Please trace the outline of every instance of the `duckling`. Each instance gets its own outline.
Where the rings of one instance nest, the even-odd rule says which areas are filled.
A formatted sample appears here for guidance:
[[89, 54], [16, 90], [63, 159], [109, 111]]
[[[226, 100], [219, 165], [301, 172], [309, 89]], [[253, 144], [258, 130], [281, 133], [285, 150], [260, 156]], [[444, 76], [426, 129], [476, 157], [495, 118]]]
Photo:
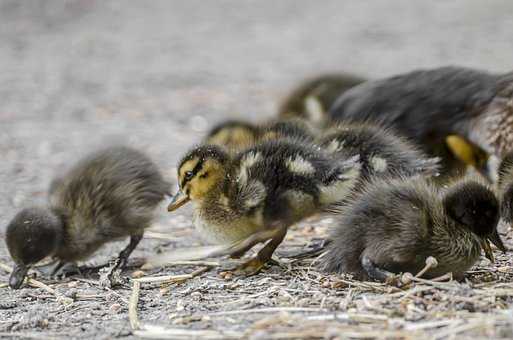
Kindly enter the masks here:
[[128, 258], [143, 237], [144, 229], [149, 226], [155, 209], [165, 196], [170, 194], [170, 184], [164, 180], [154, 163], [143, 153], [128, 147], [116, 146], [95, 152], [79, 162], [64, 176], [53, 180], [50, 189], [50, 198], [48, 207], [28, 207], [19, 212], [7, 226], [6, 235], [7, 247], [15, 265], [9, 281], [10, 288], [16, 289], [21, 286], [28, 270], [31, 266], [48, 256], [52, 256], [60, 262], [54, 271], [58, 271], [64, 264], [86, 259], [105, 243], [124, 237], [130, 237], [129, 245], [119, 254], [115, 269], [124, 267]]
[[347, 158], [358, 155], [362, 166], [361, 173], [361, 181], [368, 181], [373, 178], [380, 177], [425, 175], [423, 176], [438, 176], [440, 158], [429, 158], [415, 145], [404, 138], [396, 134], [390, 129], [386, 129], [377, 124], [367, 123], [342, 123], [326, 132], [319, 140], [320, 146], [337, 157]]
[[[367, 82], [356, 86], [343, 93], [330, 108], [328, 114], [334, 121], [343, 120], [367, 121], [371, 119], [392, 127], [421, 146], [429, 155], [444, 157], [444, 164], [451, 165], [461, 155], [469, 150], [478, 153], [482, 150], [501, 159], [513, 141], [513, 122], [511, 118], [513, 111], [513, 73], [503, 74], [492, 74], [487, 72], [461, 67], [442, 67], [429, 70], [419, 70], [388, 78]], [[447, 144], [445, 139], [451, 135], [455, 135], [461, 138], [459, 145], [468, 144], [461, 149]], [[437, 154], [444, 144], [452, 152], [441, 154]], [[489, 171], [481, 164], [474, 164], [482, 174]], [[488, 177], [493, 180], [493, 175], [488, 173]]]
[[437, 259], [438, 266], [426, 273], [426, 277], [431, 278], [440, 276], [450, 272], [458, 279], [477, 261], [482, 249], [490, 260], [494, 261], [489, 241], [496, 245], [501, 251], [507, 251], [496, 230], [499, 217], [499, 203], [493, 192], [478, 180], [466, 179], [458, 182], [443, 190], [423, 177], [407, 178], [383, 179], [369, 183], [363, 193], [343, 209], [332, 235], [333, 242], [328, 246], [328, 250], [324, 257], [324, 267], [327, 271], [350, 273], [359, 279], [389, 280], [395, 273], [406, 272], [415, 273], [423, 268], [427, 258], [431, 256]]
[[279, 117], [287, 119], [296, 117], [304, 119], [317, 124], [322, 124], [325, 120], [327, 111], [341, 94], [353, 87], [365, 81], [363, 78], [348, 74], [326, 74], [305, 81], [297, 88], [293, 90], [281, 105], [279, 109]]
[[498, 172], [499, 176], [498, 183], [498, 190], [501, 201], [501, 217], [505, 222], [509, 224], [513, 223], [513, 151], [509, 151], [502, 160], [500, 164]]
[[266, 123], [260, 126], [260, 133], [259, 142], [282, 139], [287, 139], [299, 141], [305, 143], [315, 143], [315, 138], [321, 131], [304, 119], [294, 118], [289, 119], [280, 119]]
[[306, 142], [313, 142], [314, 127], [309, 124], [305, 121], [300, 119], [287, 119], [285, 120], [277, 120], [268, 122], [261, 124], [253, 124], [248, 122], [228, 120], [219, 124], [213, 128], [204, 140], [202, 144], [209, 144], [221, 146], [231, 153], [236, 153], [255, 145], [261, 142], [283, 138], [300, 139]]
[[228, 120], [218, 124], [213, 128], [209, 132], [204, 140], [203, 144], [210, 144], [222, 146], [231, 151], [236, 152], [242, 150], [255, 144], [259, 136], [260, 132], [258, 127], [252, 123], [238, 120]]
[[274, 251], [284, 238], [288, 227], [292, 224], [317, 212], [345, 198], [353, 188], [359, 176], [360, 167], [357, 157], [334, 160], [314, 145], [286, 139], [279, 139], [258, 144], [235, 155], [230, 154], [215, 145], [203, 145], [193, 149], [184, 156], [178, 166], [179, 190], [167, 210], [172, 211], [190, 201], [194, 202], [194, 224], [199, 233], [209, 242], [219, 244], [232, 244], [246, 239], [250, 240], [243, 248], [230, 255], [239, 257], [257, 243], [270, 240], [258, 253], [256, 257], [242, 265], [238, 270], [243, 274], [251, 275], [259, 271], [265, 263], [269, 261]]

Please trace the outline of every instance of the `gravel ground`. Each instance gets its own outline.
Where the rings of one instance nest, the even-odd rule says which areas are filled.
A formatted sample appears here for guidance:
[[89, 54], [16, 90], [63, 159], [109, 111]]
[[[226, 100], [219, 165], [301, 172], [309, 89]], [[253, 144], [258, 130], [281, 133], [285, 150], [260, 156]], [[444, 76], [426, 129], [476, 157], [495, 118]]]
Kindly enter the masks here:
[[[512, 70], [513, 8], [511, 1], [434, 1], [423, 3], [408, 0], [391, 2], [365, 1], [226, 1], [206, 2], [197, 0], [137, 2], [80, 0], [72, 1], [0, 1], [0, 232], [20, 207], [45, 201], [45, 192], [52, 177], [74, 162], [81, 155], [100, 146], [122, 141], [147, 151], [157, 161], [170, 179], [174, 179], [175, 163], [182, 153], [200, 138], [211, 124], [227, 117], [260, 120], [273, 116], [280, 100], [301, 79], [326, 71], [347, 71], [367, 77], [379, 77], [418, 68], [454, 64], [500, 71]], [[513, 287], [506, 286], [511, 276], [509, 258], [499, 255], [499, 264], [486, 270], [492, 270], [491, 278], [483, 281], [479, 266], [466, 283], [436, 290], [426, 297], [411, 291], [396, 302], [381, 300], [394, 290], [378, 285], [366, 285], [338, 278], [324, 277], [307, 261], [275, 267], [250, 279], [226, 279], [219, 276], [219, 267], [181, 284], [143, 284], [138, 309], [140, 322], [189, 330], [185, 333], [167, 332], [168, 338], [196, 337], [332, 337], [345, 330], [347, 336], [419, 337], [465, 333], [489, 337], [511, 336], [512, 323], [509, 311]], [[131, 285], [112, 292], [99, 287], [93, 277], [89, 282], [76, 277], [63, 282], [45, 281], [60, 294], [75, 298], [71, 305], [40, 289], [26, 288], [16, 291], [0, 287], [0, 337], [71, 338], [136, 337], [128, 321], [127, 306]], [[168, 241], [145, 239], [134, 254], [134, 258], [191, 244], [198, 244], [187, 209], [169, 216], [163, 207], [155, 227], [172, 235]], [[282, 251], [302, 246], [323, 235], [330, 220], [308, 222], [293, 231]], [[435, 316], [417, 311], [427, 301], [446, 308]], [[122, 247], [119, 243], [104, 248], [93, 260], [100, 263]], [[491, 297], [480, 291], [489, 280], [503, 291]], [[163, 273], [176, 274], [194, 271], [198, 266], [167, 267]], [[0, 262], [11, 264], [2, 238], [0, 242]], [[8, 274], [0, 270], [0, 282], [6, 282]], [[457, 304], [450, 297], [462, 295]]]

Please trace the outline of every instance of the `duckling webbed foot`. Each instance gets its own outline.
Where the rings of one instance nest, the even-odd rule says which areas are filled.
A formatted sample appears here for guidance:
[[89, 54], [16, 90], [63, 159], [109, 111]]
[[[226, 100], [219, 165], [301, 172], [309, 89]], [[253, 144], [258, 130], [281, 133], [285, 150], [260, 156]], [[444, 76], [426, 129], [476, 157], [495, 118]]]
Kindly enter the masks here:
[[397, 285], [399, 282], [399, 276], [393, 273], [378, 267], [365, 255], [364, 255], [361, 260], [362, 267], [370, 278], [379, 281], [387, 283], [393, 285]]
[[235, 275], [240, 276], [245, 276], [247, 277], [255, 275], [259, 273], [264, 267], [266, 263], [267, 262], [263, 261], [257, 257], [255, 257], [247, 261], [235, 268], [234, 273]]
[[277, 247], [280, 245], [286, 235], [287, 229], [286, 227], [282, 227], [274, 229], [274, 235], [268, 243], [258, 252], [257, 256], [239, 266], [234, 270], [236, 275], [250, 276], [258, 274], [271, 259], [272, 255]]
[[[50, 273], [49, 271], [49, 276], [54, 279], [59, 280], [75, 275], [82, 275], [82, 272], [80, 267], [79, 267], [74, 263], [62, 261], [60, 261], [52, 267]], [[44, 270], [46, 273], [46, 268]]]

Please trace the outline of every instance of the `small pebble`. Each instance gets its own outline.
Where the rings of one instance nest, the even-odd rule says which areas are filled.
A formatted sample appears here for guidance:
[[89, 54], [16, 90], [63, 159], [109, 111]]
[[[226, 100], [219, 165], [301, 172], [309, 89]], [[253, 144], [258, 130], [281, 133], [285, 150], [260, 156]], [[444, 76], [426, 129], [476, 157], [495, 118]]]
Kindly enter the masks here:
[[67, 286], [69, 288], [76, 288], [78, 285], [78, 281], [72, 281], [68, 283]]
[[225, 280], [231, 280], [233, 277], [233, 273], [229, 271], [224, 271], [219, 273], [219, 276]]
[[121, 308], [121, 304], [117, 303], [112, 304], [109, 308], [109, 312], [113, 314], [117, 314]]

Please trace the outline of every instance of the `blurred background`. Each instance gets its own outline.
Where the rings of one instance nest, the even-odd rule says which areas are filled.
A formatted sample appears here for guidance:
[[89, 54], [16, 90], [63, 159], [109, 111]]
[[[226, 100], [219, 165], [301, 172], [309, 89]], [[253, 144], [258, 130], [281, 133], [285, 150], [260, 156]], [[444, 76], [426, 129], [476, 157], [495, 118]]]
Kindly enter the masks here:
[[145, 150], [160, 163], [170, 178], [174, 176], [174, 166], [181, 154], [201, 137], [212, 124], [226, 118], [246, 118], [257, 121], [274, 115], [282, 98], [303, 79], [327, 72], [347, 72], [370, 78], [382, 77], [415, 69], [454, 64], [496, 71], [513, 70], [513, 2], [470, 0], [420, 2], [408, 0], [396, 1], [201, 1], [197, 0], [179, 1], [9, 1], [1, 0], [0, 9], [0, 230], [20, 207], [32, 202], [42, 202], [50, 179], [73, 163], [80, 155], [97, 147], [115, 142], [125, 142]]

